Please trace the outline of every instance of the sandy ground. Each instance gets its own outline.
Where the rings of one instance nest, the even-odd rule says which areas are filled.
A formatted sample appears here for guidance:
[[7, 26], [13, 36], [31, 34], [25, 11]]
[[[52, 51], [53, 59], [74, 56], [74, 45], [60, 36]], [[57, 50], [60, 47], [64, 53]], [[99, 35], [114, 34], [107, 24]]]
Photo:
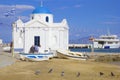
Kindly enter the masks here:
[[[6, 60], [8, 62], [12, 62], [12, 58], [14, 62], [15, 60], [14, 64], [3, 66], [5, 67], [0, 68], [0, 80], [120, 80], [120, 66], [104, 63], [97, 62], [91, 61], [82, 61], [66, 59], [62, 59], [54, 58], [48, 61], [34, 62], [29, 62], [21, 61], [15, 58], [13, 59], [11, 55], [12, 54], [6, 53], [3, 54], [5, 55], [1, 54], [3, 57], [4, 55], [4, 60], [8, 59], [8, 61]], [[103, 72], [105, 74], [101, 76], [100, 77], [99, 72]], [[116, 75], [115, 76], [111, 76], [110, 72], [112, 72]], [[48, 73], [50, 69], [52, 69], [51, 73]], [[79, 75], [78, 76], [78, 71], [81, 74]], [[3, 60], [3, 59], [0, 59], [1, 60]]]
[[0, 54], [0, 68], [5, 67], [5, 66], [13, 64], [15, 61], [15, 59], [13, 58], [10, 57], [12, 56], [8, 56], [6, 55]]
[[0, 47], [0, 68], [1, 68], [5, 66], [10, 65], [14, 63], [15, 63], [16, 59], [12, 57], [11, 53], [7, 52], [3, 52], [2, 47]]
[[[31, 62], [19, 61], [19, 60], [14, 63], [14, 64], [6, 66], [6, 67], [0, 69], [0, 80], [120, 80], [120, 66], [108, 64], [96, 62], [86, 61], [80, 61], [65, 59], [52, 59], [48, 61], [36, 62]], [[99, 72], [103, 72], [104, 74], [102, 77], [101, 75], [100, 77]], [[109, 74], [112, 72], [116, 75], [114, 77]], [[78, 78], [77, 76], [78, 72], [80, 72], [80, 76]], [[52, 72], [50, 73], [48, 73], [51, 68], [52, 70]], [[60, 76], [62, 75], [62, 72], [64, 72], [64, 76]]]

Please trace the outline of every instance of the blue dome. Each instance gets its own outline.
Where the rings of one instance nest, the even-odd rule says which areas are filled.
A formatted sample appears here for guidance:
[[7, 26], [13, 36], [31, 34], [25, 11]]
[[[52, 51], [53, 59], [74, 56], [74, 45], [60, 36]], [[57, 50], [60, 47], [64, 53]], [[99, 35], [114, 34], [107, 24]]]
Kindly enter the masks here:
[[38, 8], [34, 9], [32, 13], [34, 14], [38, 14], [43, 13], [51, 14], [51, 12], [49, 11], [50, 10], [44, 7], [36, 7]]

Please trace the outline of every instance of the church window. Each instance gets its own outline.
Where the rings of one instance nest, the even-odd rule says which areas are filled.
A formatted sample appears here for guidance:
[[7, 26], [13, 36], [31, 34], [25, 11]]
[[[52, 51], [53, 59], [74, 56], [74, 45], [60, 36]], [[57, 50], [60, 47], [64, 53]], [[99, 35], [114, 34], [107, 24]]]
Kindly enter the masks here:
[[33, 15], [32, 18], [33, 19], [34, 19]]
[[46, 22], [49, 22], [49, 17], [47, 15], [46, 20]]

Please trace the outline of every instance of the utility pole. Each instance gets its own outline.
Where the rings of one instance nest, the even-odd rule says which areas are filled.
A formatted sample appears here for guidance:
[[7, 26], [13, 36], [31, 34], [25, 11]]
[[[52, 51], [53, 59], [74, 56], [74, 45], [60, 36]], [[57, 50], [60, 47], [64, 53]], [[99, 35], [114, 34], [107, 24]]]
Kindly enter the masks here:
[[91, 49], [91, 55], [94, 55], [94, 37], [92, 36], [88, 39], [92, 42]]
[[13, 23], [12, 26], [12, 57], [14, 57], [14, 31], [15, 23]]

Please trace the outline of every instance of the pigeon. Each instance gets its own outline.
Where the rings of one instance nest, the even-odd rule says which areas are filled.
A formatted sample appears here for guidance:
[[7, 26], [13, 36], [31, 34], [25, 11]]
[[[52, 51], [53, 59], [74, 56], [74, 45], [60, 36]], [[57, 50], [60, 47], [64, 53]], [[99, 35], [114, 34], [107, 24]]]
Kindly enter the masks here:
[[77, 77], [81, 76], [80, 75], [80, 72], [78, 72]]
[[51, 69], [47, 72], [50, 73], [54, 70], [52, 69]]
[[116, 75], [112, 72], [111, 71], [111, 76], [115, 76]]
[[38, 70], [34, 72], [36, 73], [34, 74], [39, 75], [40, 74], [40, 70]]
[[61, 75], [62, 76], [64, 76], [64, 72], [62, 70]]
[[102, 72], [99, 73], [101, 77], [103, 75], [105, 74]]

